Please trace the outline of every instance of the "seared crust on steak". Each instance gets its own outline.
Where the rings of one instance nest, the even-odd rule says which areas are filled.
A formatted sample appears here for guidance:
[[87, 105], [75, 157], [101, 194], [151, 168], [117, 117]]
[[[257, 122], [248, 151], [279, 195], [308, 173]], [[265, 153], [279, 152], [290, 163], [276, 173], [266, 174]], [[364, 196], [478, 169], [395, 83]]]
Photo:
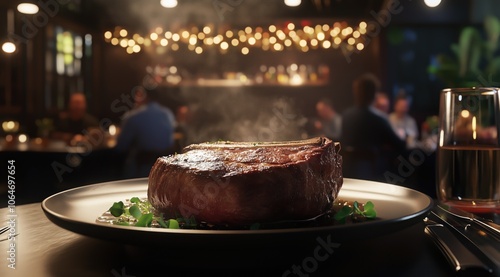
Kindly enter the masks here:
[[300, 220], [315, 217], [331, 209], [332, 205], [342, 185], [342, 160], [339, 154], [340, 144], [325, 138], [316, 138], [302, 141], [260, 143], [256, 142], [222, 142], [197, 144], [186, 147], [184, 153], [158, 158], [149, 175], [148, 198], [153, 206], [167, 218], [193, 216], [199, 221], [216, 224], [240, 225], [288, 220]]

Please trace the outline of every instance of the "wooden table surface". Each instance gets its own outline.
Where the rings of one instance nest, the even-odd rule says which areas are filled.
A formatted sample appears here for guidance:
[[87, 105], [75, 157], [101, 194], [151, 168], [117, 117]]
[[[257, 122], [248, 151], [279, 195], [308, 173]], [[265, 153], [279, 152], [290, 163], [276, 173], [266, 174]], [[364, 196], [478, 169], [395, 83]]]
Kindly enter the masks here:
[[[0, 241], [0, 276], [110, 276], [286, 276], [455, 276], [444, 258], [429, 238], [424, 235], [423, 224], [418, 224], [395, 233], [389, 234], [367, 241], [343, 243], [326, 260], [315, 263], [303, 263], [312, 255], [314, 247], [290, 258], [285, 255], [262, 258], [246, 249], [232, 253], [222, 253], [222, 256], [210, 255], [197, 255], [197, 249], [190, 249], [185, 253], [169, 253], [168, 249], [163, 249], [152, 256], [147, 255], [153, 251], [135, 248], [84, 236], [63, 229], [55, 225], [46, 218], [39, 203], [16, 206], [14, 211], [10, 211], [6, 208], [0, 209], [0, 219], [4, 222], [11, 219], [14, 213], [17, 235], [14, 241]], [[10, 269], [8, 259], [10, 243], [15, 243], [15, 269]], [[294, 267], [308, 265], [309, 271], [303, 269], [295, 271]], [[3, 234], [0, 239], [7, 238]], [[158, 253], [165, 253], [165, 257]]]

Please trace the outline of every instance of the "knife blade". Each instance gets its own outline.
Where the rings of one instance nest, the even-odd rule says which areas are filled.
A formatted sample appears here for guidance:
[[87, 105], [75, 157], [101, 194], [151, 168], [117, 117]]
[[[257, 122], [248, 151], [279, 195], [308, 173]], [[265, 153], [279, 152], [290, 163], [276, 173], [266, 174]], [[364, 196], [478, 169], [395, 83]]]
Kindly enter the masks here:
[[452, 206], [439, 203], [437, 207], [448, 213], [449, 213], [453, 216], [461, 218], [461, 219], [470, 221], [475, 223], [485, 228], [489, 232], [493, 232], [492, 235], [496, 236], [500, 241], [500, 225], [497, 224], [490, 220], [482, 218], [474, 214]]
[[424, 230], [426, 234], [432, 238], [439, 249], [444, 255], [455, 272], [483, 272], [492, 273], [492, 268], [478, 257], [457, 238], [453, 232], [443, 225], [434, 221], [438, 216], [431, 212], [425, 220], [426, 226]]

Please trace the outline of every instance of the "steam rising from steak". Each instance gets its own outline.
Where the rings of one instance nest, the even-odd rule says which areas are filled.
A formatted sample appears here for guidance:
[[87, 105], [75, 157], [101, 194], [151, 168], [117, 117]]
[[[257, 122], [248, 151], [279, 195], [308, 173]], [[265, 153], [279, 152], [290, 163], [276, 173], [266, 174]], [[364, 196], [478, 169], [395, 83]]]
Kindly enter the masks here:
[[300, 141], [261, 143], [246, 142], [242, 143], [230, 142], [205, 143], [191, 145], [185, 148], [185, 153], [171, 156], [158, 158], [149, 175], [148, 197], [152, 205], [167, 218], [184, 217], [188, 218], [193, 216], [199, 221], [204, 221], [211, 224], [220, 224], [239, 225], [287, 220], [298, 220], [312, 218], [330, 210], [343, 182], [342, 171], [342, 160], [339, 154], [340, 145], [324, 137]]

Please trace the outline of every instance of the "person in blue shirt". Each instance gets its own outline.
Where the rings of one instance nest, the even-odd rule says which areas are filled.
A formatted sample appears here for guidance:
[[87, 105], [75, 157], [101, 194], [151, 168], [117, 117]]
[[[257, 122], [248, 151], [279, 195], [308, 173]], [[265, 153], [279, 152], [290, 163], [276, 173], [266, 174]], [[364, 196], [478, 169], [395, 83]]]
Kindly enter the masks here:
[[173, 153], [174, 138], [175, 118], [171, 110], [161, 105], [155, 100], [158, 92], [154, 91], [147, 91], [139, 89], [134, 93], [135, 108], [125, 113], [122, 118], [121, 130], [117, 139], [116, 150], [123, 152], [127, 152], [127, 157], [125, 163], [125, 173], [126, 177], [147, 177], [152, 166], [158, 157]]

